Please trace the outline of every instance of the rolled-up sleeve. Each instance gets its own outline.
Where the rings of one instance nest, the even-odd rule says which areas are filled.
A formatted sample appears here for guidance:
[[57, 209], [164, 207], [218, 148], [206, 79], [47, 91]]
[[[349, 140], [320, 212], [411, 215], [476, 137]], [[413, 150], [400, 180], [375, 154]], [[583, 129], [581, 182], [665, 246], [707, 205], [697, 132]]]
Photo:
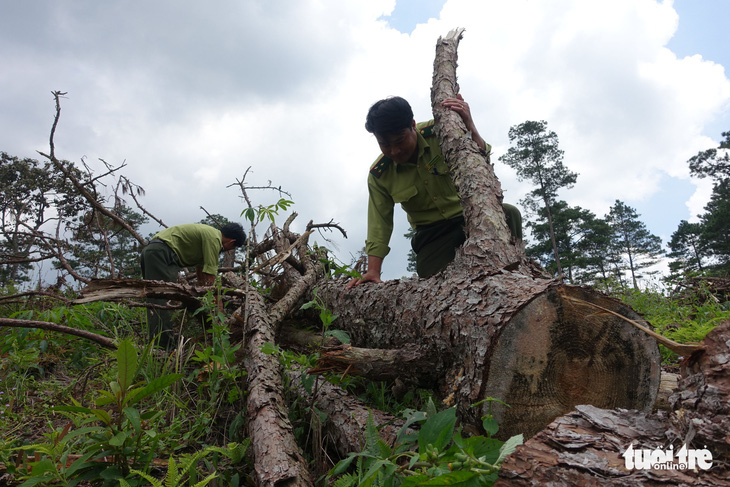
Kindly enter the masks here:
[[218, 270], [219, 256], [222, 245], [222, 240], [220, 236], [220, 231], [214, 236], [206, 235], [202, 237], [201, 248], [203, 263], [201, 267], [203, 272], [207, 274], [216, 275]]
[[378, 257], [383, 258], [388, 254], [390, 250], [389, 243], [393, 229], [393, 224], [394, 202], [390, 195], [377, 181], [372, 175], [368, 175], [368, 191], [369, 195], [368, 210], [368, 218], [366, 248], [366, 254]]

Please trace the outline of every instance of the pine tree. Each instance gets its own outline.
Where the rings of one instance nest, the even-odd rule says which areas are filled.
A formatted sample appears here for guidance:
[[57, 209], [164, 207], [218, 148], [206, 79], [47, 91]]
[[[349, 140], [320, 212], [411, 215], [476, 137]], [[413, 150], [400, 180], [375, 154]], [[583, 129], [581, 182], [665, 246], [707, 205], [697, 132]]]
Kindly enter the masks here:
[[727, 273], [730, 269], [730, 179], [726, 179], [715, 184], [711, 198], [705, 208], [705, 212], [701, 217], [702, 230], [700, 236], [700, 246], [713, 258], [712, 267], [716, 273]]
[[29, 281], [33, 263], [52, 258], [52, 253], [48, 248], [51, 243], [51, 239], [40, 240], [38, 236], [46, 226], [57, 226], [59, 218], [63, 221], [75, 218], [85, 208], [82, 200], [67, 180], [47, 162], [43, 164], [36, 160], [28, 158], [22, 159], [0, 151], [0, 285], [18, 284]]
[[[141, 250], [138, 241], [125, 229], [108, 217], [94, 210], [90, 210], [80, 218], [72, 228], [72, 239], [69, 244], [70, 255], [66, 259], [82, 276], [89, 278], [125, 278], [140, 277], [139, 254]], [[148, 221], [147, 217], [125, 205], [121, 204], [116, 207], [114, 211], [128, 222], [136, 230]]]
[[[417, 267], [416, 254], [411, 248], [408, 253], [407, 260], [407, 266], [406, 270], [409, 272], [416, 273], [417, 271]], [[415, 229], [411, 227], [408, 232], [404, 234], [404, 237], [408, 238], [409, 242], [415, 235]]]
[[550, 210], [557, 196], [557, 190], [564, 187], [571, 188], [577, 179], [577, 173], [570, 172], [563, 164], [563, 151], [558, 148], [558, 138], [555, 132], [547, 131], [547, 121], [527, 121], [519, 125], [511, 127], [508, 134], [510, 142], [514, 144], [499, 160], [516, 170], [519, 181], [530, 180], [535, 184], [536, 188], [527, 195], [523, 201], [523, 205], [535, 211], [540, 207], [544, 208], [558, 276], [562, 274], [562, 270], [552, 215]]
[[709, 177], [714, 180], [713, 191], [710, 201], [704, 209], [705, 213], [700, 216], [699, 246], [710, 259], [707, 266], [715, 272], [727, 273], [730, 269], [730, 132], [722, 132], [724, 138], [718, 147], [700, 152], [688, 161], [692, 175], [702, 178]]
[[681, 274], [688, 271], [696, 271], [703, 272], [702, 258], [704, 251], [701, 239], [702, 229], [702, 225], [698, 223], [690, 223], [686, 220], [682, 220], [679, 225], [677, 230], [673, 233], [668, 246], [670, 250], [668, 257], [673, 259], [669, 264], [670, 274], [669, 278], [676, 278]]
[[640, 221], [638, 213], [632, 208], [617, 200], [611, 208], [607, 220], [613, 232], [614, 242], [624, 259], [632, 278], [633, 287], [638, 290], [638, 271], [656, 264], [663, 253], [661, 239], [649, 232], [644, 223]]
[[[607, 248], [611, 240], [611, 231], [607, 223], [589, 210], [578, 207], [571, 207], [563, 200], [554, 202], [551, 208], [556, 242], [562, 266], [570, 283], [590, 284], [596, 281], [597, 276], [603, 275], [603, 279], [607, 278], [610, 266], [607, 261], [609, 254]], [[556, 272], [557, 268], [553, 252], [545, 210], [540, 208], [537, 215], [542, 219], [537, 222], [528, 222], [526, 226], [531, 229], [531, 235], [538, 243], [527, 248], [527, 254], [538, 260], [550, 272]]]

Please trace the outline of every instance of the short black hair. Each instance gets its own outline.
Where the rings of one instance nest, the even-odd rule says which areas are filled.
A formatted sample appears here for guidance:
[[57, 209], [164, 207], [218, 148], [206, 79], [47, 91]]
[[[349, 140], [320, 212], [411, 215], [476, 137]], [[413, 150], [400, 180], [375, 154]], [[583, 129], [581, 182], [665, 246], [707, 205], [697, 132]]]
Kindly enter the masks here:
[[227, 238], [231, 239], [235, 241], [235, 247], [242, 247], [246, 242], [246, 236], [242, 226], [238, 223], [228, 223], [220, 229], [222, 235]]
[[401, 97], [393, 96], [378, 101], [371, 106], [368, 112], [366, 119], [365, 128], [369, 133], [387, 135], [393, 135], [401, 133], [405, 129], [410, 128], [414, 119], [413, 112], [408, 102]]

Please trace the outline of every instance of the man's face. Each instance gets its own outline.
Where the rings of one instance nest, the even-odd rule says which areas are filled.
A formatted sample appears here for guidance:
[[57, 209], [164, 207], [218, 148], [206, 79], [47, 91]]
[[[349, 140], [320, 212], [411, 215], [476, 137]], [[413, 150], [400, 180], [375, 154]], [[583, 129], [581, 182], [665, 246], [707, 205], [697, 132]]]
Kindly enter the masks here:
[[416, 161], [418, 152], [417, 135], [415, 127], [415, 122], [414, 120], [412, 126], [397, 134], [374, 134], [383, 154], [387, 157], [398, 163], [415, 163]]

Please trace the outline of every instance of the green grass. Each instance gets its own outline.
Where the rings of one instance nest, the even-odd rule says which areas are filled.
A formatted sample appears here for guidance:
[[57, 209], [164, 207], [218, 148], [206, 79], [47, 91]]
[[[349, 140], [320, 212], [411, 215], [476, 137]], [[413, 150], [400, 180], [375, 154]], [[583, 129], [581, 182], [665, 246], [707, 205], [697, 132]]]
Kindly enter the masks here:
[[[232, 426], [245, 411], [239, 383], [244, 371], [230, 361], [233, 350], [222, 327], [212, 324], [212, 343], [188, 343], [185, 354], [152, 353], [142, 335], [146, 327], [144, 310], [111, 303], [98, 303], [76, 306], [57, 306], [57, 301], [45, 302], [33, 301], [33, 307], [23, 309], [16, 304], [0, 308], [0, 316], [57, 323], [111, 337], [119, 343], [132, 343], [131, 350], [139, 350], [139, 361], [134, 361], [134, 382], [140, 384], [159, 384], [159, 378], [175, 374], [180, 380], [154, 390], [137, 405], [138, 413], [127, 407], [115, 409], [104, 403], [103, 389], [114, 391], [119, 380], [119, 356], [85, 339], [33, 328], [0, 328], [0, 472], [13, 475], [19, 484], [74, 485], [83, 477], [101, 471], [87, 458], [68, 471], [63, 468], [61, 459], [91, 456], [110, 447], [107, 441], [115, 442], [119, 451], [134, 458], [138, 453], [128, 449], [144, 447], [138, 451], [170, 465], [196, 455], [194, 472], [218, 472], [207, 485], [236, 485], [251, 472], [242, 455], [228, 457], [232, 445], [240, 445], [240, 420]], [[142, 462], [133, 470], [162, 478], [166, 473], [151, 462]], [[99, 418], [107, 418], [103, 409], [113, 418], [129, 415], [122, 426], [100, 424]], [[143, 476], [126, 472], [128, 485], [139, 485]], [[203, 331], [198, 318], [188, 317], [190, 330]], [[96, 485], [119, 485], [118, 479], [97, 480]], [[114, 428], [113, 440], [104, 437]]]
[[[730, 302], [722, 302], [706, 291], [701, 289], [692, 295], [679, 298], [673, 298], [667, 295], [667, 291], [655, 290], [628, 290], [617, 296], [623, 301], [643, 316], [654, 328], [660, 334], [677, 342], [682, 343], [700, 342], [708, 333], [721, 323], [730, 319]], [[660, 345], [663, 361], [668, 364], [676, 364], [681, 357]]]

